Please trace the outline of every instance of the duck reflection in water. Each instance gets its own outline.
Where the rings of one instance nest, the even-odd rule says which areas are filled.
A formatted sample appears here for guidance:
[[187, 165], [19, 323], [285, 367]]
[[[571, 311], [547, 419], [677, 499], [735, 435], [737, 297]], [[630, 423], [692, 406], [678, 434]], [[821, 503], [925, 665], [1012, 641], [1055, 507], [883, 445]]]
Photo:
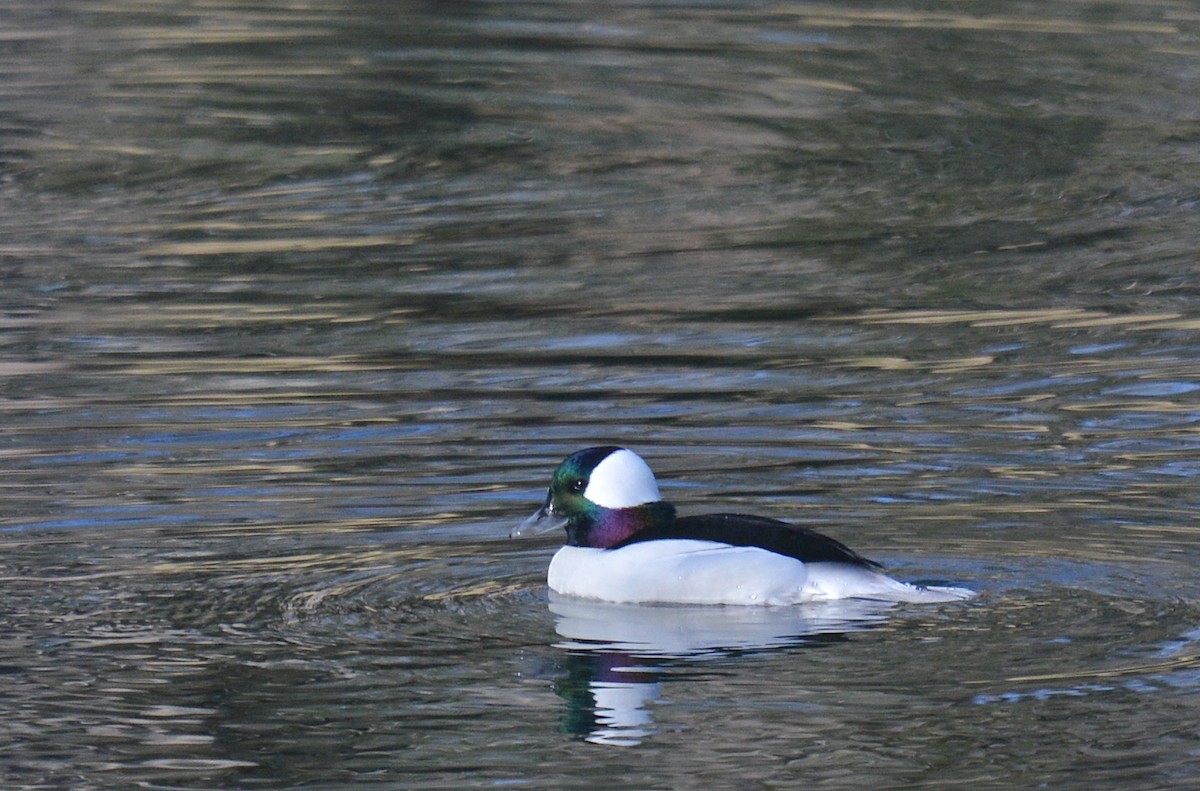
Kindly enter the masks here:
[[632, 747], [654, 732], [652, 703], [662, 698], [664, 685], [683, 677], [683, 670], [708, 660], [735, 655], [844, 640], [848, 633], [866, 630], [886, 621], [894, 602], [851, 599], [782, 608], [765, 608], [615, 604], [551, 594], [550, 606], [561, 641], [554, 646], [566, 650], [566, 673], [555, 683], [556, 692], [567, 701], [564, 728], [592, 743]]
[[679, 664], [720, 656], [836, 639], [882, 622], [897, 603], [939, 603], [967, 600], [976, 594], [967, 588], [913, 584], [889, 577], [878, 564], [830, 537], [803, 526], [745, 514], [678, 515], [673, 505], [662, 500], [653, 471], [636, 453], [618, 446], [595, 446], [572, 453], [555, 469], [541, 509], [509, 533], [513, 538], [564, 529], [566, 542], [551, 559], [547, 577], [561, 648], [566, 649], [568, 670], [557, 691], [569, 702], [568, 729], [596, 743], [634, 745], [652, 730], [650, 702], [655, 701]]

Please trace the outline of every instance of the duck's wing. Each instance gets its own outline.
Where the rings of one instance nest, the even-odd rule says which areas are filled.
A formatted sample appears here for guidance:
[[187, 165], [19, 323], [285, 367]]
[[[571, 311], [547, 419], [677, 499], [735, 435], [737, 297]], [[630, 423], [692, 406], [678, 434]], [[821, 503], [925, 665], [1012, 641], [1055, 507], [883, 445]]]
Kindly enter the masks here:
[[705, 514], [678, 518], [666, 523], [645, 528], [611, 548], [616, 549], [638, 542], [669, 539], [689, 539], [711, 541], [744, 547], [756, 547], [805, 562], [840, 562], [870, 568], [882, 568], [881, 564], [863, 557], [840, 542], [809, 528], [763, 517], [737, 514]]

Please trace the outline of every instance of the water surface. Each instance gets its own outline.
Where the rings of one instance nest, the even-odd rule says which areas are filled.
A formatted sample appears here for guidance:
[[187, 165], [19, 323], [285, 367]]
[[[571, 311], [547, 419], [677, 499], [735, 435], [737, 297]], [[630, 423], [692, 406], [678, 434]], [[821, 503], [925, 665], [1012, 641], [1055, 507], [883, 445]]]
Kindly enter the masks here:
[[[4, 788], [749, 788], [1193, 788], [1200, 770], [1200, 592], [1194, 522], [1200, 441], [1198, 15], [1181, 3], [874, 3], [845, 8], [811, 3], [228, 3], [11, 3], [0, 15], [0, 534], [0, 694], [5, 710], [0, 768]], [[508, 529], [540, 504], [551, 469], [572, 450], [608, 442], [641, 452], [681, 511], [740, 510], [801, 522], [843, 540], [905, 579], [973, 586], [973, 602], [928, 608], [860, 604], [784, 609], [622, 607], [551, 598], [543, 575], [558, 538], [507, 541]]]

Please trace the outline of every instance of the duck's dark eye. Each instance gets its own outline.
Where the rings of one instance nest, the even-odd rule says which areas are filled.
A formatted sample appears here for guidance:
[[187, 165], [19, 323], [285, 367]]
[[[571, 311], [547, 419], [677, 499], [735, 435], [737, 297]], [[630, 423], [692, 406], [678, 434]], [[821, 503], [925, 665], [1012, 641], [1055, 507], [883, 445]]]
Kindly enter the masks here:
[[574, 479], [569, 485], [570, 490], [575, 493], [582, 493], [586, 488], [587, 482], [581, 479]]

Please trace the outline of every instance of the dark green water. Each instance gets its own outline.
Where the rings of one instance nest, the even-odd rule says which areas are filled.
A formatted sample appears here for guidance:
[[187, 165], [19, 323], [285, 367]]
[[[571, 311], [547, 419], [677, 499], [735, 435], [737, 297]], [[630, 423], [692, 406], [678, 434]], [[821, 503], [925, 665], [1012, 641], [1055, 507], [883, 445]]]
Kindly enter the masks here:
[[[811, 3], [17, 2], [0, 9], [0, 782], [5, 789], [479, 788], [1192, 789], [1200, 776], [1200, 581], [1196, 575], [1200, 412], [1200, 14], [1188, 3]], [[620, 608], [549, 599], [543, 575], [557, 540], [507, 541], [508, 529], [540, 504], [552, 467], [573, 449], [626, 443], [647, 458], [680, 510], [741, 510], [808, 524], [847, 542], [904, 578], [970, 585], [982, 594], [969, 604], [919, 608]]]

